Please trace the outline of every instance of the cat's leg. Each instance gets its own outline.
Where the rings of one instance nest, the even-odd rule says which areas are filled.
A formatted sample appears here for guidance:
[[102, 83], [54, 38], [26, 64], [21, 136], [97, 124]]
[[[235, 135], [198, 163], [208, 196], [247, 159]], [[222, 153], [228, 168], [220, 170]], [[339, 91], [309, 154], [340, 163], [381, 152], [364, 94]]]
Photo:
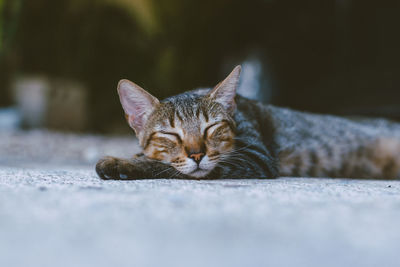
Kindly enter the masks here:
[[166, 164], [153, 160], [149, 159], [142, 155], [138, 155], [131, 159], [123, 159], [112, 157], [106, 157], [98, 161], [96, 165], [96, 171], [100, 178], [107, 180], [124, 180], [145, 179], [168, 178], [186, 178], [181, 174], [177, 172], [174, 168]]

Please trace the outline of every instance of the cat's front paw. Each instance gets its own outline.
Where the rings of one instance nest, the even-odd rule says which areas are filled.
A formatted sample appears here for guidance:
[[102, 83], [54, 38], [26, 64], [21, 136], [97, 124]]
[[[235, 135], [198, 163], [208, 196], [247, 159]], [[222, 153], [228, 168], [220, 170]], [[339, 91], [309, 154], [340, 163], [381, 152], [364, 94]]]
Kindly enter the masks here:
[[110, 179], [114, 180], [137, 179], [141, 179], [145, 178], [145, 173], [136, 166], [131, 162], [127, 160], [111, 157], [106, 157], [98, 161], [96, 165], [96, 171], [99, 177], [106, 180], [110, 180]]

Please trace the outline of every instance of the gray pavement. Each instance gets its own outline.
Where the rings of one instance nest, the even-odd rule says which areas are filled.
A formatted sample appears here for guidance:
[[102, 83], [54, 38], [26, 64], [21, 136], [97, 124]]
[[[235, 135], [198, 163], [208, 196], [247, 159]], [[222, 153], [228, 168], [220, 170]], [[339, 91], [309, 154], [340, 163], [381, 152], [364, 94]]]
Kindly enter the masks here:
[[97, 157], [107, 153], [125, 155], [128, 149], [133, 151], [139, 149], [132, 138], [68, 135], [43, 131], [0, 133], [0, 266], [204, 266], [400, 266], [400, 181], [349, 180], [341, 179], [280, 178], [275, 180], [236, 180], [202, 181], [173, 180], [102, 181], [95, 175], [93, 165]]

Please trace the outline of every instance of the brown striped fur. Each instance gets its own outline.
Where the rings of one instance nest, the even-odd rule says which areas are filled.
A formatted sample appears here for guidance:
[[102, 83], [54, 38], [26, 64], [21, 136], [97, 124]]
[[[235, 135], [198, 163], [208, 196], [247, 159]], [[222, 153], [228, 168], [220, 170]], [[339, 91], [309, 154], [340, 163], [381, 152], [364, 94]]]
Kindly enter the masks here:
[[96, 167], [98, 175], [105, 179], [173, 178], [273, 178], [279, 176], [368, 178], [396, 179], [400, 177], [400, 124], [381, 119], [357, 119], [307, 113], [263, 104], [234, 94], [239, 80], [240, 67], [236, 67], [228, 77], [213, 89], [202, 89], [188, 92], [160, 101], [133, 83], [126, 80], [121, 81], [118, 88], [121, 102], [129, 124], [134, 129], [144, 152], [131, 160], [125, 160], [108, 157], [99, 161]]

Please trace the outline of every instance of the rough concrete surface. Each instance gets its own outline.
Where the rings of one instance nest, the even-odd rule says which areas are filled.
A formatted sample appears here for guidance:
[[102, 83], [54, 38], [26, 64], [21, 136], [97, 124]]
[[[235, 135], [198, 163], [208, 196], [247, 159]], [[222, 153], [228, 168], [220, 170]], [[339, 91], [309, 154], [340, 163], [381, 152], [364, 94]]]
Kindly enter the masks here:
[[95, 176], [93, 165], [96, 159], [103, 154], [109, 154], [126, 156], [138, 150], [135, 139], [122, 137], [85, 136], [38, 131], [25, 132], [0, 132], [0, 266], [171, 266], [378, 266], [400, 266], [400, 181], [294, 178], [207, 181], [167, 180], [113, 181], [102, 181]]

